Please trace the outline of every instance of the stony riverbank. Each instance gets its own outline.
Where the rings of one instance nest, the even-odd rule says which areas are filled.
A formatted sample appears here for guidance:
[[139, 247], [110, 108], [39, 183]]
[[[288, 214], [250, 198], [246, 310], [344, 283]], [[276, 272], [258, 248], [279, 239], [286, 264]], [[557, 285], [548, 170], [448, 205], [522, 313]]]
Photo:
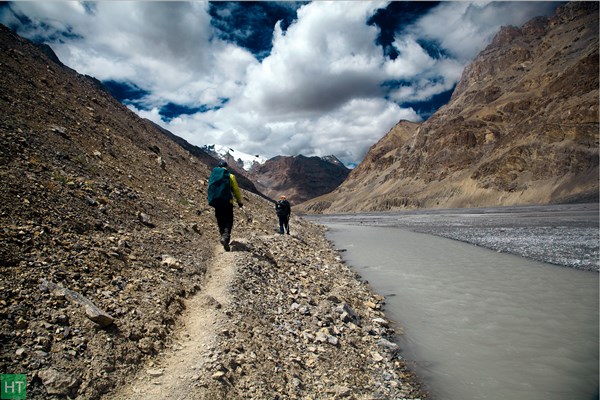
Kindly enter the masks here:
[[325, 239], [322, 228], [294, 217], [291, 223], [292, 235], [269, 235], [253, 232], [246, 238], [234, 241], [236, 272], [231, 289], [232, 301], [223, 311], [229, 318], [218, 334], [218, 344], [211, 351], [207, 361], [195, 377], [199, 398], [231, 399], [236, 398], [325, 399], [334, 398], [375, 399], [412, 399], [422, 397], [419, 384], [400, 355], [400, 350], [393, 340], [396, 333], [384, 315], [385, 298], [371, 292], [367, 284], [347, 267]]

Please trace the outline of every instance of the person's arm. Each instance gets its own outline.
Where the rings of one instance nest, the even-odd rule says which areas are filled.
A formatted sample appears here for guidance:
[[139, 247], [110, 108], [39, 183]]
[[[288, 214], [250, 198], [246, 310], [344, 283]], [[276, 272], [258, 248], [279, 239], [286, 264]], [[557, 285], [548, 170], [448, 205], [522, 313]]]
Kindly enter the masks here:
[[239, 206], [241, 207], [243, 206], [241, 193], [235, 177], [233, 174], [230, 174], [230, 179], [231, 189], [234, 195]]

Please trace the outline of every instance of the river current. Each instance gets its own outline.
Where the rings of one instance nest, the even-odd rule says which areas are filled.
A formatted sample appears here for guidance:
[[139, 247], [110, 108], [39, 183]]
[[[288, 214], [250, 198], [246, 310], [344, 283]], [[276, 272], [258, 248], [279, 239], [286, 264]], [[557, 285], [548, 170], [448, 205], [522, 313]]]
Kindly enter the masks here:
[[599, 273], [550, 264], [442, 237], [411, 231], [404, 227], [366, 226], [360, 215], [356, 220], [346, 215], [343, 222], [336, 222], [334, 218], [316, 218], [316, 222], [325, 224], [329, 228], [328, 235], [349, 265], [371, 284], [374, 290], [386, 296], [386, 313], [404, 333], [396, 338], [403, 350], [402, 356], [411, 362], [434, 400], [556, 400], [575, 399], [589, 400], [598, 398], [599, 352]]

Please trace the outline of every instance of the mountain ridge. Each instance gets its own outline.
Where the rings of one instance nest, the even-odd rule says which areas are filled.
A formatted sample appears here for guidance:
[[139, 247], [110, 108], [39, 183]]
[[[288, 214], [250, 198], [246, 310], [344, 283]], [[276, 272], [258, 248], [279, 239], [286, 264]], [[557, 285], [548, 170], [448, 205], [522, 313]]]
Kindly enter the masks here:
[[224, 146], [212, 145], [206, 145], [202, 147], [203, 151], [216, 158], [224, 160], [236, 174], [254, 182], [260, 193], [273, 200], [277, 200], [281, 195], [285, 195], [293, 205], [332, 191], [345, 179], [349, 170], [334, 154], [322, 157], [314, 156], [308, 157], [303, 155], [285, 156], [279, 155], [269, 159], [256, 155], [252, 156]]
[[330, 192], [340, 185], [346, 178], [350, 170], [343, 165], [335, 156], [329, 156], [325, 159], [316, 156], [308, 157], [301, 155], [294, 156], [277, 156], [268, 160], [263, 164], [256, 164], [250, 169], [249, 174], [260, 190], [274, 199], [279, 199], [280, 195], [285, 195], [292, 205], [297, 204], [310, 199]]
[[552, 18], [535, 18], [520, 27], [503, 27], [490, 44], [466, 67], [449, 103], [441, 108], [425, 122], [416, 124], [401, 121], [373, 146], [365, 158], [342, 185], [330, 194], [310, 200], [298, 207], [302, 211], [312, 213], [378, 211], [413, 208], [459, 208], [525, 204], [544, 204], [579, 201], [598, 201], [598, 3], [567, 3], [559, 8]]

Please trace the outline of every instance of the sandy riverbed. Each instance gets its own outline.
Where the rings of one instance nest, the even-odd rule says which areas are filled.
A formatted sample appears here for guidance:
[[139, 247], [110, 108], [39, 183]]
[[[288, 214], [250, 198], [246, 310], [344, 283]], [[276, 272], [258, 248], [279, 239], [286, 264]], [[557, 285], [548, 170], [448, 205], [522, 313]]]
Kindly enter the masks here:
[[523, 206], [469, 209], [421, 210], [383, 213], [371, 213], [310, 216], [308, 218], [317, 222], [323, 221], [356, 223], [375, 226], [391, 226], [405, 228], [412, 231], [436, 235], [462, 241], [502, 252], [519, 255], [538, 261], [580, 269], [599, 271], [599, 203], [584, 204], [554, 205], [542, 206]]

